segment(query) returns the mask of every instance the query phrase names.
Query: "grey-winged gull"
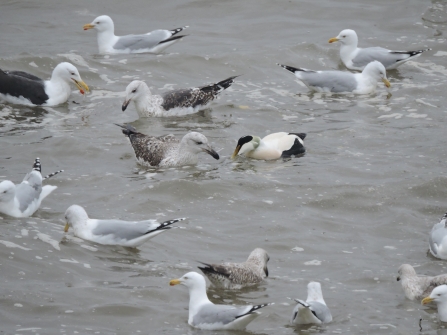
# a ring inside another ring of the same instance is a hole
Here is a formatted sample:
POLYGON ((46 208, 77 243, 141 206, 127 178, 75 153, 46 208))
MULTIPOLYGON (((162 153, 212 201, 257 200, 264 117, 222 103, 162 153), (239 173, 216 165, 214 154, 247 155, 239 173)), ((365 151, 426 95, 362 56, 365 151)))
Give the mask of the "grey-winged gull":
POLYGON ((198 161, 198 153, 203 152, 207 153, 217 160, 219 159, 219 155, 209 144, 207 139, 203 134, 196 132, 187 133, 180 141, 171 134, 158 137, 150 136, 137 132, 135 128, 129 125, 116 125, 122 128, 123 135, 128 136, 135 153, 137 162, 142 165, 149 167, 174 167, 188 165, 195 165, 198 161))
POLYGON ((379 47, 358 48, 358 37, 355 31, 350 29, 342 30, 337 37, 329 39, 329 43, 337 42, 341 42, 340 55, 342 61, 348 69, 362 71, 366 65, 375 60, 381 62, 387 70, 395 69, 400 65, 419 56, 423 52, 427 51, 432 49, 425 49, 413 51, 394 51, 379 47))
POLYGON ((174 43, 187 35, 176 35, 180 32, 184 30, 187 26, 170 30, 155 30, 145 34, 119 36, 115 36, 114 31, 114 24, 112 19, 106 15, 101 15, 96 18, 89 24, 85 24, 82 29, 86 30, 93 29, 97 30, 97 39, 99 51, 100 54, 139 53, 143 53, 148 52, 153 53, 157 53, 162 51, 174 43))
POLYGON ((145 82, 137 80, 131 82, 126 89, 126 97, 122 106, 122 110, 125 111, 129 103, 133 101, 136 109, 140 117, 148 117, 155 116, 159 117, 168 116, 176 116, 189 114, 197 112, 202 109, 217 97, 219 93, 231 86, 237 76, 234 76, 217 83, 198 87, 183 89, 171 90, 161 96, 157 95, 152 95, 150 90, 145 82))
POLYGON ((240 263, 233 263, 211 264, 200 262, 206 266, 202 267, 198 267, 208 278, 215 286, 231 289, 239 289, 246 286, 256 284, 262 282, 268 275, 267 261, 269 261, 269 257, 266 251, 260 248, 255 248, 250 254, 246 262, 240 263))
POLYGON ((422 305, 428 304, 429 303, 434 302, 437 304, 438 312, 438 316, 441 322, 447 322, 447 285, 442 285, 437 287, 431 292, 430 296, 425 298, 421 301, 422 305))
POLYGON ((0 212, 13 217, 28 217, 35 213, 40 206, 42 201, 52 192, 58 187, 56 186, 46 185, 42 187, 42 180, 49 178, 63 171, 61 170, 48 175, 42 178, 41 171, 41 166, 40 159, 36 158, 31 172, 28 173, 20 184, 16 185, 12 182, 8 180, 2 181, 0 184, 0 212))
POLYGON ((38 105, 43 106, 54 106, 63 103, 67 101, 71 93, 70 83, 74 83, 83 95, 89 88, 82 79, 76 67, 70 63, 66 62, 62 62, 55 67, 52 73, 50 80, 44 80, 31 74, 21 71, 5 71, 0 69, 0 100, 15 104, 29 105, 32 106, 38 105))
POLYGON ((430 233, 429 240, 429 250, 433 256, 442 259, 447 259, 447 214, 446 212, 442 218, 441 218, 440 222, 434 225, 430 233))
POLYGON ((167 221, 160 223, 152 219, 140 221, 126 221, 114 219, 107 219, 101 220, 89 218, 84 208, 78 205, 72 205, 66 210, 65 214, 66 224, 64 230, 66 233, 71 225, 75 236, 97 243, 105 245, 118 245, 128 247, 137 247, 155 236, 172 228, 170 225, 180 221, 185 220, 185 218, 180 218, 167 221))
POLYGON ((302 68, 297 68, 285 65, 277 64, 281 67, 293 73, 310 89, 319 92, 347 93, 362 94, 369 94, 375 92, 378 81, 383 81, 387 87, 391 87, 389 81, 387 80, 386 71, 383 65, 377 61, 371 61, 361 73, 352 73, 344 71, 337 71, 333 70, 325 71, 315 71, 302 68))
POLYGON ((320 282, 310 282, 307 286, 308 290, 308 294, 306 302, 299 299, 294 300, 298 303, 293 311, 291 321, 292 324, 317 324, 328 323, 332 321, 332 315, 323 298, 320 282))
POLYGON ((190 297, 189 302, 189 313, 188 324, 196 328, 208 330, 220 330, 225 329, 242 330, 261 313, 256 311, 273 303, 269 303, 257 305, 238 306, 226 305, 215 305, 208 299, 206 291, 206 282, 203 276, 196 272, 189 272, 180 278, 169 281, 171 286, 182 284, 188 288, 190 297))
POLYGON ((407 264, 402 264, 398 270, 398 274, 397 281, 400 281, 406 297, 411 300, 419 300, 428 296, 432 291, 436 287, 447 283, 447 274, 442 274, 434 277, 430 276, 418 276, 415 270, 411 265, 407 264))
POLYGON ((240 138, 234 151, 232 157, 233 160, 237 155, 244 155, 250 158, 266 160, 272 160, 287 157, 294 155, 299 155, 305 153, 304 143, 303 141, 306 136, 306 133, 295 133, 279 132, 268 135, 261 139, 259 136, 247 135, 240 138))

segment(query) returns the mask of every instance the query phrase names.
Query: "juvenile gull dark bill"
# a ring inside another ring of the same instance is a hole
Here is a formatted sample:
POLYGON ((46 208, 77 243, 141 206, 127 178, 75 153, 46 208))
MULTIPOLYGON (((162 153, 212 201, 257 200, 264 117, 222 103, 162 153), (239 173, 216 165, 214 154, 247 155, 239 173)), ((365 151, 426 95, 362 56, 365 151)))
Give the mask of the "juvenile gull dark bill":
POLYGON ((66 224, 64 230, 66 233, 71 225, 73 229, 74 235, 83 239, 105 245, 118 245, 128 247, 137 247, 154 237, 172 228, 171 225, 177 222, 185 220, 185 218, 180 218, 167 221, 160 223, 152 219, 140 221, 128 221, 113 219, 98 220, 89 218, 84 208, 78 205, 72 205, 66 210, 65 214, 66 224))
POLYGON ((176 35, 180 32, 187 28, 187 26, 170 30, 155 30, 145 34, 120 36, 115 36, 114 31, 114 24, 112 19, 106 15, 96 17, 90 24, 85 24, 83 27, 84 30, 95 29, 97 32, 97 39, 99 51, 100 54, 139 53, 143 53, 147 52, 154 53, 159 53, 182 38, 187 35, 176 35))
POLYGON ((259 309, 273 304, 269 303, 258 305, 237 306, 229 305, 215 305, 208 299, 206 291, 206 282, 203 276, 196 272, 189 272, 180 278, 171 280, 170 285, 172 286, 180 284, 186 286, 189 290, 189 313, 188 324, 193 327, 208 330, 220 330, 224 329, 241 330, 245 329, 248 324, 260 315, 259 309))
POLYGON ((208 278, 215 286, 222 287, 228 289, 239 289, 243 287, 259 283, 268 277, 268 273, 267 262, 269 261, 269 257, 266 251, 260 248, 257 248, 251 252, 246 262, 240 263, 209 264, 201 262, 199 262, 206 266, 198 267, 208 278))
POLYGON ((42 180, 49 178, 63 171, 61 170, 53 173, 43 178, 41 174, 41 166, 40 159, 36 158, 31 172, 26 175, 21 184, 16 185, 12 182, 8 180, 2 181, 0 184, 0 212, 13 217, 28 217, 34 214, 40 206, 42 201, 52 192, 58 187, 56 186, 46 185, 42 187, 42 180))
POLYGON ((425 49, 413 51, 394 51, 379 47, 358 48, 358 37, 355 31, 350 29, 342 30, 337 37, 329 39, 329 43, 337 42, 341 42, 340 51, 340 56, 343 63, 348 69, 361 71, 372 61, 378 61, 382 63, 387 70, 395 69, 402 64, 408 61, 418 57, 424 52, 432 49, 425 49))
POLYGON ((320 282, 310 282, 307 287, 308 289, 308 293, 307 300, 305 301, 298 299, 294 299, 298 303, 293 311, 292 315, 291 324, 317 324, 328 323, 332 321, 332 315, 323 298, 320 282))
POLYGON ((430 233, 429 240, 429 248, 430 252, 434 257, 442 259, 447 259, 447 214, 446 212, 442 218, 441 218, 440 222, 435 224, 432 229, 430 233))
POLYGON ((58 105, 67 101, 71 93, 70 83, 73 83, 83 95, 89 88, 82 79, 76 67, 70 63, 66 62, 62 62, 55 67, 52 73, 50 80, 44 80, 31 74, 21 71, 5 71, 0 69, 0 99, 9 103, 33 106, 53 106, 58 105))
POLYGON ((204 152, 210 155, 218 161, 219 155, 209 144, 207 139, 203 134, 196 132, 187 133, 180 141, 171 134, 158 137, 150 136, 137 132, 135 128, 129 125, 123 125, 115 124, 121 128, 124 135, 128 137, 135 152, 137 162, 143 166, 152 167, 174 167, 188 165, 195 165, 198 161, 198 153, 204 152))
POLYGON ((169 91, 161 96, 157 95, 152 95, 150 90, 145 82, 137 80, 131 82, 126 89, 126 97, 121 109, 125 111, 130 102, 133 101, 136 109, 140 117, 148 117, 155 116, 159 117, 168 116, 177 116, 195 113, 207 106, 212 101, 217 97, 219 93, 231 86, 237 76, 233 76, 214 84, 191 88, 173 90, 169 91))

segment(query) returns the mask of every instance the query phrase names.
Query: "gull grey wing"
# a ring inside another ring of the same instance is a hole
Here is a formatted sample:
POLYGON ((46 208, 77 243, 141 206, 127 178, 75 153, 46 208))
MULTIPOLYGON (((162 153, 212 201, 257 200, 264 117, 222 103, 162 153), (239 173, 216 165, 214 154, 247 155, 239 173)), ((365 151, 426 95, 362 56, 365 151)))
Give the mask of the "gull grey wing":
POLYGON ((345 92, 351 92, 357 88, 357 82, 355 78, 352 74, 348 72, 334 71, 322 71, 320 72, 297 72, 296 75, 299 78, 307 85, 316 87, 327 88, 332 92, 336 93, 345 92))
POLYGON ((209 324, 220 323, 224 325, 234 321, 238 318, 248 314, 252 313, 255 306, 246 306, 240 307, 225 305, 219 305, 210 304, 203 306, 193 318, 193 325, 205 324, 209 324))
POLYGON ((39 105, 44 104, 49 98, 45 91, 45 85, 43 80, 39 78, 21 71, 17 71, 5 72, 0 69, 0 93, 4 94, 8 94, 15 97, 23 97, 30 100, 32 104, 39 105))
POLYGON ((121 36, 112 48, 117 49, 128 49, 132 50, 145 49, 150 49, 154 47, 164 40, 169 38, 172 34, 166 30, 155 30, 148 34, 140 35, 131 35, 121 36))
POLYGON ((324 323, 327 323, 332 321, 332 316, 330 311, 328 307, 325 305, 319 302, 315 301, 311 301, 307 303, 310 307, 310 309, 315 316, 324 323))
POLYGON ((446 220, 442 220, 442 221, 433 226, 432 230, 429 237, 429 244, 430 248, 434 254, 437 254, 438 245, 440 245, 441 244, 443 239, 447 236, 447 229, 445 224, 446 220))
POLYGON ((16 186, 16 193, 15 195, 19 202, 19 207, 20 211, 24 212, 32 202, 38 200, 40 196, 42 189, 42 188, 41 184, 34 184, 23 183, 22 181, 22 183, 16 186))
POLYGON ((212 94, 207 94, 199 89, 195 88, 193 89, 184 89, 174 90, 166 93, 163 97, 163 101, 162 106, 165 110, 169 110, 175 108, 182 108, 195 107, 201 105, 205 105, 214 98, 212 94))
POLYGON ((96 235, 113 235, 118 238, 130 240, 140 237, 147 234, 156 229, 161 225, 154 220, 138 221, 133 221, 133 222, 118 220, 97 220, 97 227, 91 231, 96 235))
POLYGON ((404 59, 408 58, 408 54, 404 55, 405 54, 396 54, 389 50, 379 47, 373 47, 369 48, 360 49, 356 56, 352 60, 354 66, 359 67, 363 67, 372 61, 376 60, 382 63, 384 66, 386 68, 393 65, 397 62, 404 59))

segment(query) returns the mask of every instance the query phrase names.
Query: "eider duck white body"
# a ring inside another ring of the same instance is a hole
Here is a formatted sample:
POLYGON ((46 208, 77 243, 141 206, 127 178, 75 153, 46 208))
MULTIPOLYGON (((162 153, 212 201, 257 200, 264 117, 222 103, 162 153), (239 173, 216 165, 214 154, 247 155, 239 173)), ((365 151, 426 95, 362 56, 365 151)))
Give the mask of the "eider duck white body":
POLYGON ((230 289, 239 289, 251 285, 258 284, 268 277, 268 272, 267 263, 269 260, 269 256, 265 250, 261 248, 257 248, 251 252, 246 262, 240 263, 209 264, 201 262, 204 266, 198 267, 208 278, 215 286, 230 289))
POLYGON ((189 313, 188 324, 196 328, 208 330, 221 330, 225 329, 242 330, 260 314, 256 311, 271 304, 252 305, 244 306, 220 305, 215 305, 208 299, 206 291, 206 282, 203 276, 196 272, 189 272, 179 279, 175 279, 170 281, 171 286, 180 284, 186 286, 189 291, 189 313))
POLYGON ((171 116, 176 116, 189 114, 197 112, 202 109, 217 97, 219 93, 231 86, 237 76, 233 76, 217 83, 193 88, 181 89, 169 91, 161 96, 157 95, 152 95, 150 90, 145 82, 136 80, 131 82, 126 89, 126 97, 121 109, 125 111, 130 102, 133 101, 136 109, 140 117, 149 117, 154 116, 158 117, 171 116))
POLYGON ((31 74, 21 71, 4 71, 0 69, 0 99, 9 103, 33 106, 53 106, 58 105, 67 101, 71 93, 70 83, 74 83, 82 94, 89 89, 82 79, 76 67, 70 63, 66 62, 62 62, 55 67, 52 73, 50 80, 43 80, 31 74))
POLYGON ((367 64, 368 64, 372 61, 378 61, 382 63, 387 70, 395 69, 400 65, 419 56, 423 52, 432 49, 426 49, 414 51, 394 51, 379 47, 358 48, 358 37, 355 31, 350 29, 342 30, 337 37, 329 39, 329 43, 337 42, 341 42, 340 51, 340 58, 346 67, 351 70, 363 70, 367 64))
POLYGON ((430 252, 434 257, 442 259, 447 259, 447 212, 441 219, 439 223, 435 224, 432 229, 429 238, 429 246, 430 252))
POLYGON ((438 316, 441 322, 447 322, 447 285, 442 285, 437 287, 431 292, 430 296, 425 298, 421 301, 422 305, 428 304, 429 303, 434 302, 437 304, 438 312, 438 316))
POLYGON ((181 39, 184 35, 176 35, 188 26, 170 30, 155 30, 146 34, 119 36, 115 36, 114 31, 114 24, 112 19, 106 15, 96 17, 90 24, 85 24, 83 27, 84 30, 95 29, 97 32, 97 39, 99 51, 100 54, 112 54, 145 53, 145 52, 156 53, 160 52, 181 39))
POLYGON ((161 223, 159 223, 155 220, 131 221, 127 221, 112 219, 104 220, 90 219, 83 207, 76 205, 72 205, 66 210, 65 214, 66 224, 64 230, 66 233, 71 225, 74 231, 74 235, 83 239, 105 245, 118 245, 128 247, 137 247, 159 234, 171 229, 170 225, 186 219, 183 218, 171 220, 161 223))
POLYGON ((306 302, 296 299, 294 300, 298 303, 293 311, 292 315, 291 324, 317 324, 328 323, 332 321, 332 315, 323 298, 321 287, 320 283, 316 282, 310 282, 307 287, 308 287, 308 294, 306 302))
POLYGON ((274 160, 283 157, 289 157, 292 155, 304 154, 305 150, 303 141, 306 136, 304 133, 294 133, 278 132, 266 136, 262 139, 258 136, 247 135, 240 138, 234 151, 232 157, 233 160, 237 155, 244 155, 249 158, 265 160, 274 160))
POLYGON ((310 89, 319 92, 366 94, 374 93, 376 90, 378 81, 383 81, 387 88, 391 86, 387 78, 385 68, 379 61, 371 61, 364 69, 361 73, 354 73, 343 71, 337 71, 333 70, 327 71, 315 71, 302 68, 297 68, 285 65, 277 64, 281 67, 295 74, 295 76, 299 79, 310 89))

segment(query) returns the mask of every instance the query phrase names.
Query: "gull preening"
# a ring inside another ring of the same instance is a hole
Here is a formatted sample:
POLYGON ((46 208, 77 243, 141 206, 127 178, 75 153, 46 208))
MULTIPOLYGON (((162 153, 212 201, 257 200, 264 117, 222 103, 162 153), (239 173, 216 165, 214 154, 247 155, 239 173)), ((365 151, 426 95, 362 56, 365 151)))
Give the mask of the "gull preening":
POLYGON ((224 329, 241 330, 245 329, 248 324, 260 315, 259 309, 272 304, 268 303, 259 305, 235 306, 231 305, 215 305, 208 299, 206 291, 206 282, 203 276, 196 272, 189 272, 180 278, 169 281, 171 286, 180 284, 186 286, 189 290, 189 313, 188 324, 196 328, 208 330, 220 330, 224 329))
POLYGON ((140 221, 128 221, 113 219, 106 219, 102 220, 94 219, 90 219, 84 208, 78 205, 72 205, 66 210, 65 215, 66 224, 64 230, 66 233, 71 225, 73 229, 74 235, 86 240, 105 245, 118 245, 128 247, 137 247, 154 237, 172 228, 171 225, 177 222, 185 220, 185 218, 180 218, 167 221, 160 223, 152 219, 140 221))
POLYGON ((238 155, 244 155, 249 158, 267 160, 273 160, 281 158, 289 157, 293 155, 300 155, 305 153, 304 143, 303 141, 306 136, 306 133, 295 133, 279 132, 268 135, 261 139, 259 136, 247 135, 240 138, 234 151, 231 158, 233 159, 238 155))
POLYGON ((198 162, 198 154, 204 152, 210 155, 218 161, 219 155, 209 144, 207 139, 203 134, 196 132, 187 133, 180 141, 171 134, 158 137, 150 136, 137 132, 135 128, 129 125, 123 125, 115 124, 121 128, 124 135, 128 137, 134 150, 137 162, 143 166, 152 167, 174 167, 188 165, 196 165, 198 162))
POLYGON ((52 192, 58 187, 56 186, 46 185, 42 187, 42 180, 49 178, 63 171, 63 169, 48 175, 42 178, 41 171, 41 166, 40 159, 36 158, 31 172, 26 175, 21 184, 16 185, 12 182, 8 180, 2 181, 0 184, 0 212, 13 217, 28 217, 34 214, 40 206, 42 201, 52 192))
POLYGON ((202 267, 198 267, 208 278, 215 286, 222 287, 228 289, 239 289, 243 287, 259 283, 268 277, 268 273, 267 262, 269 261, 269 257, 266 251, 260 248, 257 248, 251 252, 247 260, 242 263, 233 263, 211 264, 200 262, 206 266, 202 267))
POLYGON ((177 116, 195 113, 207 106, 212 101, 217 97, 219 93, 231 86, 237 76, 233 76, 217 83, 198 87, 173 90, 169 91, 161 96, 157 95, 152 95, 150 90, 145 82, 137 80, 131 82, 126 89, 126 97, 122 106, 122 110, 125 111, 130 102, 133 101, 136 109, 140 117, 148 117, 155 116, 159 117, 168 116, 177 116))
POLYGON ((430 233, 429 240, 429 249, 431 254, 435 257, 442 259, 447 259, 447 213, 441 218, 440 222, 434 225, 430 233))
POLYGON ((97 32, 97 40, 100 55, 108 53, 112 54, 127 53, 143 53, 148 52, 153 53, 157 53, 162 51, 187 35, 176 35, 180 32, 187 28, 187 26, 170 30, 155 30, 145 34, 120 36, 115 36, 114 31, 114 22, 108 15, 101 15, 96 18, 89 24, 85 24, 83 27, 84 30, 95 29, 97 32))
POLYGON ((387 70, 394 69, 406 62, 420 56, 421 53, 432 49, 425 49, 413 51, 394 51, 379 47, 358 48, 358 37, 355 31, 350 29, 342 30, 337 37, 329 39, 329 43, 337 42, 341 42, 340 51, 340 57, 345 66, 349 69, 354 70, 358 70, 360 71, 364 69, 366 65, 375 60, 381 62, 387 70))
POLYGON ((310 89, 319 92, 347 93, 362 94, 366 94, 375 93, 378 81, 383 81, 386 87, 390 87, 390 84, 387 78, 385 68, 379 61, 372 61, 365 66, 364 70, 360 73, 352 73, 344 71, 337 71, 333 70, 325 71, 317 71, 301 68, 297 68, 285 65, 277 64, 281 67, 295 74, 295 76, 299 79, 310 89))
POLYGON ((323 298, 320 282, 310 282, 307 286, 308 290, 308 294, 306 302, 299 299, 294 299, 298 303, 294 309, 292 315, 291 324, 317 324, 328 323, 332 321, 332 315, 323 298))
POLYGON ((437 287, 431 292, 431 293, 429 297, 424 298, 421 303, 424 305, 429 303, 434 302, 437 304, 438 312, 438 316, 441 322, 447 322, 447 285, 442 285, 437 287))
POLYGON ((58 105, 67 101, 71 93, 70 83, 74 83, 82 95, 90 89, 82 79, 76 67, 70 63, 66 62, 62 62, 55 67, 49 80, 44 80, 38 77, 23 71, 4 71, 0 69, 0 99, 10 103, 34 106, 53 106, 58 105))

